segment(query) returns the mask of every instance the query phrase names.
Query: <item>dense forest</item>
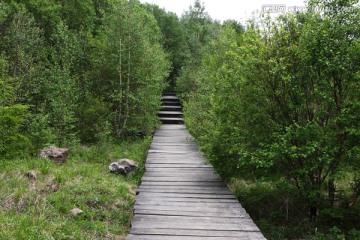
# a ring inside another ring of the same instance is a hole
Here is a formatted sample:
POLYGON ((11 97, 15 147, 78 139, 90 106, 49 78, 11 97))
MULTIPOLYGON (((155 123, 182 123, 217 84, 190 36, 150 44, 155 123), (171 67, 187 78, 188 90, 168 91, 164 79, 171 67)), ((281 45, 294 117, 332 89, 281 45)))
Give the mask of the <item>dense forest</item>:
MULTIPOLYGON (((310 0, 306 11, 284 14, 274 18, 264 14, 249 20, 245 25, 232 20, 221 22, 211 19, 204 5, 198 0, 180 17, 153 4, 142 4, 137 0, 1 0, 0 5, 0 164, 5 169, 11 169, 11 162, 32 162, 41 148, 51 145, 77 149, 89 148, 95 155, 106 146, 121 145, 141 139, 148 143, 149 138, 158 124, 157 113, 160 107, 160 96, 165 91, 176 91, 183 101, 186 126, 198 141, 202 150, 217 171, 226 181, 268 239, 360 239, 360 147, 360 8, 357 0, 310 0)), ((93 230, 88 221, 108 221, 106 214, 101 217, 89 216, 78 229, 93 230)), ((34 231, 33 239, 66 238, 67 235, 35 235, 42 231, 34 231)), ((105 238, 105 228, 97 228, 89 238, 105 238)), ((0 211, 8 199, 0 189, 0 211)), ((78 155, 79 162, 90 158, 81 150, 78 155)), ((56 214, 65 207, 55 207, 62 201, 54 200, 53 204, 56 214)), ((129 225, 128 217, 110 219, 129 225)), ((49 172, 47 165, 38 165, 44 176, 49 172)), ((143 151, 145 147, 142 141, 136 151, 143 151)), ((8 218, 4 214, 0 214, 0 223, 8 218)), ((51 195, 44 197, 44 202, 51 202, 51 195)), ((100 155, 97 160, 88 160, 103 163, 100 155)), ((55 177, 65 185, 63 177, 55 177)), ((59 232, 56 227, 47 232, 59 232)), ((125 227, 119 233, 127 232, 125 227)), ((5 180, 0 187, 5 188, 5 180)), ((0 228, 4 232, 11 230, 0 228)))

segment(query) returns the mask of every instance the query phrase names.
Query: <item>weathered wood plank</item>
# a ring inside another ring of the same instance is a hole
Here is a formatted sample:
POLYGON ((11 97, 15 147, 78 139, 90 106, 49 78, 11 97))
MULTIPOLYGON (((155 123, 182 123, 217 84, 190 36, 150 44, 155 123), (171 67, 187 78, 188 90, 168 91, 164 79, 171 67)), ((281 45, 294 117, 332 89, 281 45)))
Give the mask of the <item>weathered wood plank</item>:
POLYGON ((147 165, 152 164, 177 164, 175 165, 184 164, 188 164, 186 165, 195 164, 203 164, 205 163, 200 160, 194 160, 196 161, 189 159, 185 159, 181 161, 177 160, 169 159, 150 159, 147 161, 147 165))
POLYGON ((145 168, 161 168, 159 167, 166 168, 208 168, 212 169, 212 167, 208 165, 198 164, 155 164, 151 163, 149 164, 145 164, 145 168))
POLYGON ((196 182, 192 181, 186 182, 162 182, 164 181, 153 182, 143 181, 141 185, 142 186, 224 186, 224 183, 222 182, 196 182))
MULTIPOLYGON (((168 206, 154 206, 140 205, 136 205, 135 208, 135 212, 138 210, 148 211, 147 213, 143 213, 141 214, 150 215, 163 215, 159 213, 162 211, 169 211, 167 212, 171 214, 167 214, 165 215, 176 216, 180 216, 176 213, 198 213, 196 216, 192 215, 190 216, 203 217, 210 217, 210 216, 204 214, 212 214, 211 217, 215 217, 222 218, 250 218, 248 214, 244 211, 246 210, 238 209, 215 208, 197 207, 190 207, 168 206)), ((188 216, 190 215, 185 215, 188 216)))
POLYGON ((219 209, 224 208, 237 209, 246 210, 235 200, 231 201, 227 200, 227 201, 222 200, 216 201, 209 201, 205 202, 201 201, 170 201, 161 199, 145 200, 140 199, 136 199, 135 204, 135 206, 140 205, 147 205, 151 206, 155 205, 160 206, 168 206, 197 207, 212 208, 219 209))
POLYGON ((176 216, 183 216, 202 217, 206 217, 227 218, 234 218, 239 217, 246 218, 250 218, 246 213, 242 214, 238 212, 236 216, 232 213, 223 212, 220 214, 219 212, 215 212, 195 211, 183 211, 167 210, 147 209, 135 209, 134 213, 136 214, 147 215, 155 215, 176 216))
POLYGON ((145 192, 160 193, 186 193, 193 194, 191 193, 206 194, 213 194, 224 195, 228 195, 232 193, 230 191, 222 190, 204 189, 205 190, 189 189, 179 189, 181 190, 175 189, 162 189, 146 188, 142 188, 137 191, 141 192, 145 192))
POLYGON ((190 190, 192 189, 186 190, 185 189, 179 190, 173 190, 155 189, 141 189, 137 192, 146 193, 172 193, 191 194, 216 194, 220 196, 225 195, 229 195, 230 193, 224 190, 224 191, 205 190, 190 190))
MULTIPOLYGON (((132 234, 136 234, 151 235, 154 237, 163 235, 167 235, 166 237, 173 236, 185 237, 182 239, 193 239, 190 237, 202 237, 201 239, 207 239, 203 237, 211 237, 211 239, 240 239, 259 240, 263 240, 265 239, 260 232, 237 231, 226 231, 204 230, 193 230, 171 229, 163 229, 159 228, 155 229, 143 228, 133 228, 131 232, 132 234), (214 237, 221 237, 219 238, 212 238, 214 237)), ((161 239, 167 239, 163 238, 161 239)))
POLYGON ((208 176, 209 177, 197 176, 197 177, 195 176, 190 178, 185 176, 166 177, 153 176, 153 177, 144 176, 143 179, 145 181, 166 181, 177 182, 196 181, 220 181, 222 180, 218 177, 208 176))
POLYGON ((193 198, 173 197, 165 197, 167 198, 156 196, 137 196, 136 199, 136 201, 150 201, 154 200, 154 201, 173 202, 190 202, 209 203, 219 202, 224 203, 238 203, 237 199, 223 199, 201 198, 193 198))
POLYGON ((138 196, 143 197, 153 197, 172 198, 187 198, 206 199, 236 199, 233 195, 229 194, 225 195, 209 194, 198 194, 192 193, 194 194, 182 193, 158 193, 144 192, 140 192, 138 196))
POLYGON ((190 173, 186 172, 170 174, 172 173, 162 172, 155 173, 157 172, 148 173, 144 173, 146 174, 142 177, 145 181, 149 178, 156 179, 167 178, 184 179, 187 181, 191 181, 192 178, 193 180, 194 181, 200 181, 203 179, 207 181, 212 180, 216 180, 221 181, 221 178, 217 175, 214 174, 210 171, 206 174, 199 173, 199 174, 190 173))
POLYGON ((230 190, 229 189, 224 187, 224 185, 218 186, 210 186, 206 185, 202 186, 165 186, 161 185, 153 186, 140 185, 139 189, 155 189, 174 190, 214 190, 218 191, 224 190, 228 192, 230 194, 232 194, 230 190))
MULTIPOLYGON (((166 235, 135 235, 131 234, 125 239, 130 240, 224 240, 224 237, 204 237, 190 236, 186 236, 166 235)), ((250 240, 261 240, 265 238, 254 238, 250 236, 248 237, 240 237, 242 238, 234 237, 226 237, 226 240, 237 240, 241 239, 250 240)))
POLYGON ((241 218, 227 218, 205 217, 198 217, 176 216, 170 216, 148 215, 134 215, 134 216, 131 222, 131 226, 137 228, 167 228, 184 229, 205 230, 207 229, 223 231, 260 231, 251 219, 241 218))

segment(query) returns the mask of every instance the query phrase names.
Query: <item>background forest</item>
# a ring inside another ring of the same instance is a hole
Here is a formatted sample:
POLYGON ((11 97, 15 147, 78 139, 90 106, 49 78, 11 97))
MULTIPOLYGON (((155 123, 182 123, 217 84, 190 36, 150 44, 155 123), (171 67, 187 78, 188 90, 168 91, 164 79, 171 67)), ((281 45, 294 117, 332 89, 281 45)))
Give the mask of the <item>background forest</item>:
POLYGON ((274 18, 265 15, 248 21, 246 26, 231 20, 220 23, 210 18, 203 4, 197 0, 181 17, 150 4, 142 4, 136 0, 1 0, 0 8, 0 239, 68 239, 72 238, 115 239, 125 235, 130 224, 134 191, 141 178, 141 172, 127 178, 106 176, 106 163, 117 157, 131 157, 142 165, 152 134, 158 123, 157 117, 162 91, 176 91, 183 101, 186 125, 198 141, 206 156, 229 185, 268 239, 360 239, 360 158, 360 71, 360 9, 357 0, 309 0, 307 12, 290 13, 274 18), (59 166, 35 158, 40 149, 50 144, 70 148, 71 157, 69 166, 59 166), (91 212, 73 220, 65 213, 74 206, 91 212), (39 183, 31 186, 23 176, 30 169, 39 174, 39 183), (59 191, 44 193, 42 187, 49 180, 62 185, 59 191), (119 185, 118 189, 110 188, 111 183, 119 185))

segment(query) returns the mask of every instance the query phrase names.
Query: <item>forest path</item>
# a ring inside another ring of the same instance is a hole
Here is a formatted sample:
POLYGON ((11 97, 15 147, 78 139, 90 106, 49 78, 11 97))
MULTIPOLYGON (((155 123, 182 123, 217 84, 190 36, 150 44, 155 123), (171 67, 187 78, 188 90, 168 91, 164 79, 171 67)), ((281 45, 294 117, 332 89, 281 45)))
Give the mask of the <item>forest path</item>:
POLYGON ((163 124, 155 133, 146 161, 146 171, 142 179, 142 183, 138 190, 134 210, 134 215, 131 223, 132 227, 126 240, 150 240, 164 239, 168 240, 227 239, 265 239, 261 232, 229 189, 218 175, 214 173, 212 166, 206 163, 206 159, 200 152, 196 143, 183 124, 163 124))

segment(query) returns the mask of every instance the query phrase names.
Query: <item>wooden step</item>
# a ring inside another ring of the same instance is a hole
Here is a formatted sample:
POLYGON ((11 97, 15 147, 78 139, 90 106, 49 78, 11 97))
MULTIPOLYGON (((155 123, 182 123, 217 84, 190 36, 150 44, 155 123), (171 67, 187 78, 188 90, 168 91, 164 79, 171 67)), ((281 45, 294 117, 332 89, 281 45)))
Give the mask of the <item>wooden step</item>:
POLYGON ((162 98, 162 100, 171 101, 179 101, 179 98, 178 97, 169 95, 170 96, 162 96, 161 100, 162 98))
POLYGON ((180 101, 174 93, 165 93, 162 97, 161 99, 162 103, 162 109, 159 111, 158 116, 160 121, 164 124, 182 124, 184 123, 182 111, 182 107, 180 101))
POLYGON ((182 111, 182 107, 180 106, 163 106, 160 111, 182 111))
POLYGON ((172 118, 182 118, 183 114, 181 111, 159 111, 158 114, 159 117, 172 118))
POLYGON ((173 118, 159 117, 159 120, 164 124, 183 124, 184 122, 183 118, 173 118))
POLYGON ((162 101, 162 106, 181 106, 180 102, 170 101, 162 101))

